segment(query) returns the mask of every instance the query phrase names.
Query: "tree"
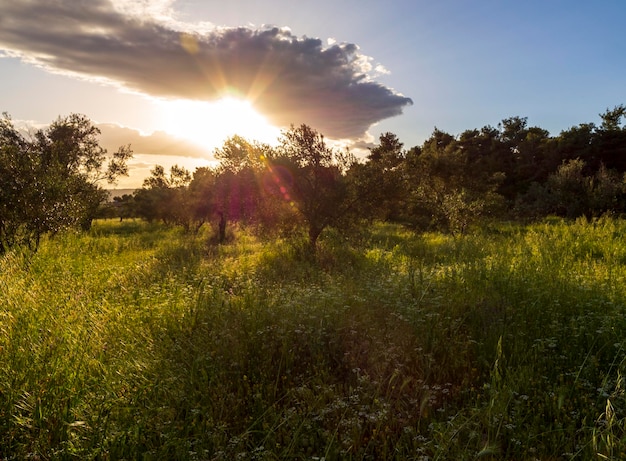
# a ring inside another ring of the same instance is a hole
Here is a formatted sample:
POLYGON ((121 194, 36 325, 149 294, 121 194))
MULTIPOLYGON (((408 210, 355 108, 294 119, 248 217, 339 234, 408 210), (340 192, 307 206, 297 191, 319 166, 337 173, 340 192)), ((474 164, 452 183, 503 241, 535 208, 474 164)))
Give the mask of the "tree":
POLYGON ((311 252, 315 254, 318 238, 328 226, 337 226, 347 222, 350 212, 354 210, 357 202, 349 193, 345 173, 354 162, 354 157, 347 153, 338 152, 327 145, 322 134, 304 124, 298 127, 293 126, 283 133, 277 152, 277 157, 272 162, 272 168, 276 168, 278 181, 276 185, 285 201, 292 204, 306 223, 308 230, 308 241, 311 252))
POLYGON ((568 160, 572 160, 578 158, 584 161, 588 166, 597 162, 595 148, 597 127, 592 123, 583 123, 563 131, 560 134, 555 140, 557 148, 557 151, 553 160, 554 165, 553 172, 558 168, 563 161, 568 160))
POLYGON ((466 149, 469 133, 462 139, 465 144, 461 144, 450 135, 435 128, 433 135, 418 149, 412 149, 406 154, 403 177, 406 182, 407 197, 404 209, 404 221, 417 228, 426 229, 432 228, 454 232, 463 232, 472 221, 497 209, 501 202, 501 197, 495 191, 503 179, 502 173, 493 173, 475 168, 466 149))
POLYGON ((376 218, 386 220, 397 220, 401 214, 400 210, 406 193, 405 184, 402 179, 403 171, 402 167, 405 157, 403 146, 395 134, 388 132, 379 136, 379 144, 371 149, 365 164, 354 165, 348 172, 348 176, 357 192, 359 199, 358 203, 363 217, 376 218))
POLYGON ((33 186, 36 176, 33 163, 30 145, 14 127, 8 115, 4 114, 0 122, 0 177, 2 185, 0 189, 0 254, 5 253, 10 247, 21 244, 29 244, 35 240, 32 227, 29 223, 32 212, 30 208, 34 206, 36 191, 33 186))
MULTIPOLYGON (((145 179, 142 189, 135 191, 135 200, 137 204, 137 211, 140 216, 149 221, 160 220, 167 224, 181 225, 186 231, 198 231, 208 217, 203 213, 204 208, 197 201, 197 196, 192 194, 190 186, 193 181, 191 173, 186 169, 177 165, 171 166, 169 176, 161 165, 156 165, 151 171, 151 176, 145 179)), ((192 191, 199 191, 204 190, 199 184, 199 178, 192 191)), ((198 178, 204 174, 205 170, 198 174, 198 178)))
POLYGON ((214 157, 220 162, 219 171, 228 171, 233 173, 237 173, 245 169, 250 169, 256 171, 262 170, 265 166, 265 161, 267 156, 271 149, 268 145, 251 142, 239 135, 235 135, 226 139, 223 146, 214 151, 214 157))
POLYGON ((107 151, 98 144, 99 131, 85 115, 73 114, 67 117, 58 119, 46 130, 40 130, 35 136, 38 159, 42 174, 38 175, 45 183, 44 188, 50 201, 46 204, 49 208, 44 214, 50 218, 57 214, 56 218, 64 225, 72 225, 74 219, 85 230, 89 229, 100 205, 108 199, 108 193, 99 185, 104 181, 113 184, 118 176, 128 174, 126 161, 132 157, 130 146, 122 146, 112 156, 105 167, 107 151))
POLYGON ((102 181, 114 182, 118 176, 127 174, 126 161, 132 157, 130 146, 123 146, 110 156, 98 143, 99 130, 86 116, 75 114, 57 119, 48 128, 37 131, 30 139, 25 138, 14 126, 9 116, 5 113, 0 123, 0 179, 3 185, 0 208, 0 253, 15 245, 25 245, 36 251, 42 235, 52 234, 71 227, 89 228, 100 205, 109 197, 101 186, 102 181))
POLYGON ((539 217, 552 214, 569 218, 584 216, 589 220, 605 213, 618 212, 624 211, 623 199, 626 189, 623 175, 613 170, 607 169, 603 164, 594 174, 585 174, 586 166, 584 161, 580 159, 571 159, 563 162, 556 172, 550 175, 544 184, 534 183, 527 193, 519 197, 516 206, 519 213, 534 217, 539 217))
POLYGON ((515 150, 520 142, 525 138, 527 130, 527 117, 514 116, 505 119, 499 124, 501 140, 507 144, 511 150, 515 150))
MULTIPOLYGON (((620 105, 612 109, 607 109, 604 113, 599 115, 602 119, 602 123, 595 138, 596 149, 599 154, 599 163, 603 164, 610 169, 615 169, 622 172, 626 171, 626 126, 621 126, 622 119, 626 117, 626 106, 620 105)), ((596 164, 595 171, 600 167, 596 164)))
POLYGON ((142 189, 136 192, 135 198, 139 203, 141 212, 147 220, 160 219, 165 223, 182 226, 185 231, 197 232, 209 218, 213 205, 213 190, 215 186, 215 172, 208 168, 197 168, 193 175, 185 168, 174 164, 171 168, 168 175, 162 166, 158 165, 153 168, 150 177, 146 178, 142 189))
POLYGON ((607 109, 604 113, 600 114, 602 120, 601 129, 603 131, 619 131, 625 129, 620 126, 622 118, 626 118, 626 106, 622 105, 618 105, 612 109, 607 109))
POLYGON ((209 220, 215 209, 215 194, 216 174, 213 169, 206 167, 200 167, 195 170, 193 177, 187 189, 189 212, 191 219, 194 224, 195 230, 199 230, 202 225, 209 220))
POLYGON ((249 224, 255 220, 260 198, 260 186, 257 178, 264 166, 262 158, 264 159, 263 148, 250 142, 239 136, 234 136, 227 139, 222 147, 215 150, 214 155, 220 162, 217 172, 216 183, 216 208, 221 220, 231 220, 249 224))
POLYGON ((118 216, 121 222, 124 219, 131 218, 136 216, 136 204, 133 195, 129 194, 124 194, 121 196, 117 196, 113 198, 113 203, 111 204, 112 212, 113 216, 118 216))
POLYGON ((585 162, 579 159, 575 159, 564 162, 558 169, 557 172, 551 175, 548 179, 546 186, 548 191, 553 197, 553 202, 556 206, 556 214, 570 218, 574 218, 583 215, 591 215, 590 201, 593 185, 592 179, 584 174, 585 162))

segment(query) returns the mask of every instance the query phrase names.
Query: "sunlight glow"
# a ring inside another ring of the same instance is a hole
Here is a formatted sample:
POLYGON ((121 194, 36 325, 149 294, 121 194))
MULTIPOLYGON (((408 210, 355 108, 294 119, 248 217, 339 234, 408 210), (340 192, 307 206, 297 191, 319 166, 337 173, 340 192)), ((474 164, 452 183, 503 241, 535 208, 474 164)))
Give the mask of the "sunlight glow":
POLYGON ((241 136, 250 141, 257 141, 274 145, 280 135, 280 129, 269 124, 265 118, 255 111, 251 104, 247 101, 228 97, 212 103, 186 100, 166 101, 160 102, 161 110, 161 126, 163 130, 175 136, 183 138, 212 150, 217 147, 221 147, 224 141, 229 137, 236 134, 241 136))

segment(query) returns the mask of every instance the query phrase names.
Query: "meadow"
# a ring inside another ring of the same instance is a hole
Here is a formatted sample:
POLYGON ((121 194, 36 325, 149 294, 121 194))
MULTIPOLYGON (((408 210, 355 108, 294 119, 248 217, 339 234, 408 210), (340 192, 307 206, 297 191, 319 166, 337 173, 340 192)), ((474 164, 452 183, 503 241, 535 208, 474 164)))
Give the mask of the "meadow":
POLYGON ((417 235, 394 225, 376 224, 348 238, 331 231, 322 237, 315 261, 294 240, 264 240, 240 228, 226 245, 213 245, 209 228, 193 237, 177 229, 136 221, 97 221, 89 233, 60 235, 43 241, 36 255, 12 252, 0 259, 0 460, 128 459, 159 460, 329 460, 612 459, 626 459, 626 410, 624 374, 626 370, 626 221, 606 218, 591 222, 548 220, 530 225, 493 223, 459 236, 430 233, 417 235))

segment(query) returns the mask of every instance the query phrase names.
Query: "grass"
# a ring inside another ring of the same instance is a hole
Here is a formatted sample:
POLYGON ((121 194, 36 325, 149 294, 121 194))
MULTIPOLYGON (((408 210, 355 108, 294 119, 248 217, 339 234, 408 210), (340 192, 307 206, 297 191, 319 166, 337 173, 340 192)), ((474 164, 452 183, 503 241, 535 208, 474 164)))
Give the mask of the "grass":
POLYGON ((340 234, 325 234, 315 264, 301 254, 298 245, 282 240, 264 242, 240 229, 230 245, 214 246, 207 234, 191 237, 173 229, 138 222, 97 222, 90 234, 66 234, 45 242, 33 257, 11 252, 0 261, 0 459, 265 459, 411 459, 415 460, 512 459, 623 459, 626 455, 626 406, 624 384, 626 337, 626 221, 603 219, 592 223, 551 221, 526 226, 502 224, 486 226, 460 238, 433 233, 417 236, 394 226, 377 224, 349 244, 340 234))

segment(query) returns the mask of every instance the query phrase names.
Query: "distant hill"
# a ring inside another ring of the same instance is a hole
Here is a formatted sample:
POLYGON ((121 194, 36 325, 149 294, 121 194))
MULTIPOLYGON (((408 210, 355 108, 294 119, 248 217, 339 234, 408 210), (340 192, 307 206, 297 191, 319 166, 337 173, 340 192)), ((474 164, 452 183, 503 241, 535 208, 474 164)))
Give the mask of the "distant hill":
POLYGON ((112 200, 116 197, 120 197, 127 194, 132 195, 136 189, 108 189, 109 197, 110 195, 110 200, 112 200))

